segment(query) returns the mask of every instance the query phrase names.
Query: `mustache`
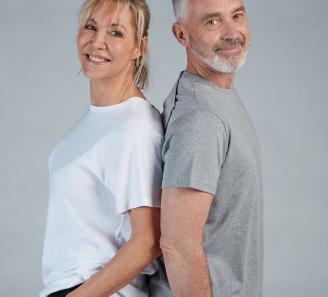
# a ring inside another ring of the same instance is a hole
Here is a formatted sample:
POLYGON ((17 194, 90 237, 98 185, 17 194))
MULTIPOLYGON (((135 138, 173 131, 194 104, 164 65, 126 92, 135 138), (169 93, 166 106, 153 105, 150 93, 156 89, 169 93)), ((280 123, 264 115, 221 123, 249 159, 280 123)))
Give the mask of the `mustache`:
POLYGON ((227 39, 221 42, 216 43, 213 47, 213 51, 216 52, 222 50, 226 50, 224 49, 232 47, 238 45, 239 45, 243 46, 245 42, 245 39, 239 38, 235 39, 227 39))

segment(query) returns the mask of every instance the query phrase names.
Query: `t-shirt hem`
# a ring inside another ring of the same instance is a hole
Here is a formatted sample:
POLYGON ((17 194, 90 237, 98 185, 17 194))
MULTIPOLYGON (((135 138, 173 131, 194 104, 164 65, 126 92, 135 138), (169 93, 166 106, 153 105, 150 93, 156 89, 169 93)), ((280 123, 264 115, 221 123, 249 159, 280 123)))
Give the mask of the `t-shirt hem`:
POLYGON ((124 214, 128 211, 137 208, 142 207, 146 207, 159 208, 161 207, 160 203, 149 203, 145 202, 143 203, 130 205, 125 207, 117 208, 117 213, 120 214, 124 214))
POLYGON ((187 182, 167 181, 163 181, 161 189, 170 188, 192 188, 200 191, 207 192, 213 195, 215 195, 216 191, 216 186, 213 186, 209 184, 203 182, 192 180, 191 180, 187 182))
POLYGON ((45 287, 39 294, 39 297, 46 297, 53 293, 70 288, 83 283, 83 280, 82 282, 80 277, 78 278, 77 278, 68 282, 67 281, 59 282, 54 285, 45 287))

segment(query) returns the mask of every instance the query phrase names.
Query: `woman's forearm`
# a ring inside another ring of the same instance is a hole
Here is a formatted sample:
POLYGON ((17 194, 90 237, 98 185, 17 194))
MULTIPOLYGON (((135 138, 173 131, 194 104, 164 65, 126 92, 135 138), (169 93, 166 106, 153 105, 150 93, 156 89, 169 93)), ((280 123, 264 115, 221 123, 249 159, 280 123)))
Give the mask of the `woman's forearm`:
POLYGON ((114 257, 100 271, 96 273, 80 287, 69 294, 68 297, 107 297, 116 292, 129 283, 143 271, 161 252, 159 246, 155 241, 149 240, 148 241, 143 238, 136 238, 132 237, 126 244, 122 246, 114 257))

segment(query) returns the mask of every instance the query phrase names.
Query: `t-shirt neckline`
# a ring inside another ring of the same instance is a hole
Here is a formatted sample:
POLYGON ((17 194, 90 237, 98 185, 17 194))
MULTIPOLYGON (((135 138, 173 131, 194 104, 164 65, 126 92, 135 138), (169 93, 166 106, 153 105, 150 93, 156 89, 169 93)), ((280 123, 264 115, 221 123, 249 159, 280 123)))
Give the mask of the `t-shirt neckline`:
POLYGON ((236 93, 235 92, 235 88, 233 87, 228 89, 222 88, 218 86, 212 82, 203 78, 203 77, 190 73, 189 72, 185 70, 184 72, 183 70, 183 76, 184 76, 195 81, 201 82, 208 85, 213 88, 223 93, 230 94, 236 93))
POLYGON ((148 101, 142 97, 134 96, 122 101, 122 102, 107 106, 98 106, 90 104, 89 109, 93 112, 103 112, 115 110, 122 107, 127 105, 133 101, 148 101))

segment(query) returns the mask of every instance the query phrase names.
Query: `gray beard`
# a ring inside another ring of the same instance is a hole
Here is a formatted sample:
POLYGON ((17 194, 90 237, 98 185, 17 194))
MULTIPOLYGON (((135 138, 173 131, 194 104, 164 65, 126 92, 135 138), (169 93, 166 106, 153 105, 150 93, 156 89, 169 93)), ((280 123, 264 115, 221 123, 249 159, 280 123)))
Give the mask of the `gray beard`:
POLYGON ((248 49, 243 50, 241 56, 237 55, 230 55, 225 58, 220 57, 220 56, 213 53, 213 55, 208 55, 201 51, 193 38, 190 35, 189 42, 192 50, 195 55, 204 63, 214 70, 214 71, 222 73, 231 73, 242 67, 245 63, 248 52, 248 49))

